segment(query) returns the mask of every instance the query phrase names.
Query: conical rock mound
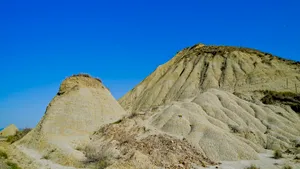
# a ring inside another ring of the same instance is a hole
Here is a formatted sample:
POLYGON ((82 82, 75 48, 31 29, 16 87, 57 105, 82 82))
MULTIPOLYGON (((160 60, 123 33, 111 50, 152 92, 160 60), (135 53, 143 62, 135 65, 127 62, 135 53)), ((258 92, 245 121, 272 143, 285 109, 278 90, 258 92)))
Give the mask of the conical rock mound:
POLYGON ((103 125, 113 122, 121 118, 126 113, 123 109, 104 86, 99 79, 92 78, 88 75, 83 75, 81 74, 72 76, 63 81, 57 95, 48 106, 44 116, 36 127, 27 135, 23 139, 16 143, 20 150, 28 154, 28 152, 35 151, 42 156, 45 156, 56 162, 66 165, 73 165, 73 159, 77 160, 84 160, 84 155, 77 150, 84 147, 84 145, 90 141, 89 136, 103 125))
POLYGON ((136 111, 149 110, 149 108, 179 100, 183 100, 189 98, 194 97, 199 93, 211 88, 218 88, 226 91, 246 94, 261 90, 286 91, 295 92, 297 89, 297 84, 300 92, 300 64, 295 62, 282 59, 253 49, 222 46, 205 46, 201 44, 183 50, 179 52, 169 61, 165 64, 160 66, 148 77, 131 91, 119 100, 120 104, 128 111, 136 111))
POLYGON ((15 135, 17 133, 18 129, 14 124, 12 124, 8 126, 1 131, 0 132, 0 136, 6 137, 15 135))

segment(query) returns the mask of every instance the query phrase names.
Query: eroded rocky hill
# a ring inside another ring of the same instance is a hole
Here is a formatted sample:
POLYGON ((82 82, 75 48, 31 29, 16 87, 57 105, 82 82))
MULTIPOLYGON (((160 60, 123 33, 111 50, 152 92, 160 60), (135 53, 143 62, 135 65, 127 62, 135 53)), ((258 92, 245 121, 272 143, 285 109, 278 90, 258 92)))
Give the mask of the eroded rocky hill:
POLYGON ((78 150, 83 149, 90 140, 90 136, 103 125, 111 123, 121 118, 126 113, 110 93, 100 80, 84 74, 78 74, 70 77, 64 80, 61 85, 57 94, 47 107, 45 114, 37 126, 22 139, 14 144, 16 148, 16 158, 19 154, 23 154, 28 157, 28 161, 34 161, 28 165, 23 156, 19 159, 24 168, 47 168, 44 164, 48 164, 50 168, 61 168, 57 165, 50 164, 44 161, 47 160, 51 160, 51 162, 70 167, 75 166, 82 166, 82 162, 86 160, 84 153, 78 150))
POLYGON ((199 44, 192 47, 184 49, 176 54, 176 56, 166 63, 160 66, 148 77, 118 101, 128 112, 148 110, 156 106, 175 101, 187 99, 197 96, 199 92, 203 92, 211 88, 216 88, 233 93, 242 94, 252 99, 251 96, 254 96, 255 91, 262 91, 267 90, 280 92, 285 91, 295 92, 298 88, 300 92, 300 63, 283 59, 272 55, 268 53, 261 52, 253 49, 222 46, 206 46, 199 44))

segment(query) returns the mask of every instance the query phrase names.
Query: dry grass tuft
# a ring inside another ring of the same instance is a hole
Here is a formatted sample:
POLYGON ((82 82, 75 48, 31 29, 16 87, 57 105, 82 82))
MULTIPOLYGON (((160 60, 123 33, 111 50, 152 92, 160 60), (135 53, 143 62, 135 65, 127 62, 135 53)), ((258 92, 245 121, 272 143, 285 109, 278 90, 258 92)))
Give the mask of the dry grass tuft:
POLYGON ((21 139, 33 129, 27 128, 25 128, 25 129, 21 131, 17 131, 17 132, 14 136, 10 136, 7 138, 7 142, 11 143, 11 144, 21 139))
POLYGON ((8 157, 7 153, 3 151, 0 150, 0 159, 7 159, 8 157))
POLYGON ((9 166, 10 166, 11 169, 21 169, 17 164, 9 161, 5 163, 9 166))
POLYGON ((287 165, 285 165, 285 167, 284 165, 282 169, 293 169, 291 166, 287 165))
POLYGON ((261 169, 255 165, 252 164, 251 166, 244 168, 247 169, 261 169))
POLYGON ((103 169, 107 168, 110 164, 108 163, 107 159, 102 159, 97 162, 95 167, 97 168, 95 169, 103 169))
POLYGON ((279 150, 275 150, 273 154, 273 156, 275 159, 279 159, 283 157, 282 152, 279 150))

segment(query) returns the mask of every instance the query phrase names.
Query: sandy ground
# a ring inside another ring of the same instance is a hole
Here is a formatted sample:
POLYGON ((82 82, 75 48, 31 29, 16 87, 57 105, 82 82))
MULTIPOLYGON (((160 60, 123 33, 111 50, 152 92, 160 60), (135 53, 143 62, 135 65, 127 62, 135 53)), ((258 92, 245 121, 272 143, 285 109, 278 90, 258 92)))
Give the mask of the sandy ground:
POLYGON ((49 160, 43 159, 42 155, 40 154, 36 151, 29 149, 28 149, 24 147, 18 146, 19 151, 20 150, 34 160, 34 162, 40 165, 40 169, 77 169, 73 167, 68 167, 57 164, 49 160))
MULTIPOLYGON (((20 151, 22 151, 24 153, 34 161, 40 168, 38 169, 75 169, 74 167, 70 167, 62 166, 53 162, 49 160, 43 159, 41 154, 33 150, 25 148, 26 147, 18 147, 20 151)), ((9 144, 6 142, 2 140, 0 140, 0 149, 3 150, 7 152, 9 151, 8 148, 9 144)), ((1 169, 1 166, 0 168, 1 169)))
POLYGON ((6 138, 0 138, 0 142, 2 142, 6 141, 6 138))
MULTIPOLYGON (((211 166, 206 168, 200 167, 195 167, 198 169, 217 169, 215 168, 222 169, 244 169, 249 166, 254 165, 260 168, 261 169, 282 169, 284 165, 288 165, 293 167, 293 169, 300 169, 300 163, 297 163, 293 162, 291 158, 285 155, 284 158, 280 159, 276 159, 272 158, 273 154, 272 156, 273 151, 268 150, 264 153, 259 154, 259 160, 252 160, 230 161, 222 161, 220 165, 216 166, 211 166)), ((76 168, 62 166, 58 164, 51 162, 53 161, 43 159, 41 155, 38 153, 32 150, 22 147, 17 147, 20 149, 25 153, 31 157, 37 163, 41 166, 41 169, 74 169, 76 168)), ((5 142, 0 141, 0 146, 3 150, 7 149, 8 144, 5 142)))
POLYGON ((218 166, 212 166, 206 168, 211 169, 215 169, 218 167, 218 169, 244 169, 252 165, 254 165, 260 168, 261 169, 282 169, 284 165, 288 165, 293 167, 293 169, 300 169, 300 163, 295 163, 288 157, 280 159, 274 159, 272 153, 274 152, 272 151, 268 150, 266 151, 268 152, 259 154, 259 160, 251 160, 231 161, 223 161, 221 162, 222 164, 218 166))

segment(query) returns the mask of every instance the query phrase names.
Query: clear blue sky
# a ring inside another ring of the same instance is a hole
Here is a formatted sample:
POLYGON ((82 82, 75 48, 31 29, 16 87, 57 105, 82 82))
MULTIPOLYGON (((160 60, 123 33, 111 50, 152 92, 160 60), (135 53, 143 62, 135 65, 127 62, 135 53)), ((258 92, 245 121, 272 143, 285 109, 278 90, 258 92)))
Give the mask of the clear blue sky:
POLYGON ((40 0, 36 1, 26 0, 1 0, 0 5, 0 69, 1 73, 0 92, 0 128, 12 123, 20 127, 34 127, 43 115, 48 103, 56 93, 61 82, 66 77, 81 72, 85 72, 97 77, 100 77, 116 98, 123 95, 148 75, 159 65, 173 57, 175 53, 183 48, 197 43, 251 47, 286 58, 299 61, 300 31, 299 11, 300 1, 296 0, 253 0, 249 1, 227 0, 170 1, 166 0, 106 1, 70 1, 40 0))

